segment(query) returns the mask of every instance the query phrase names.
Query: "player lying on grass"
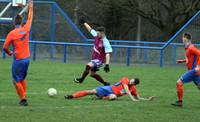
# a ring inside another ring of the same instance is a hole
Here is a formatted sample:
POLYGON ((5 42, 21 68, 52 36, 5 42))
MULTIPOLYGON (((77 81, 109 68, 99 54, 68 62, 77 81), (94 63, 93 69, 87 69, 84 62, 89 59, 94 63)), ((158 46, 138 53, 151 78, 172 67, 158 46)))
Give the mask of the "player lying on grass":
POLYGON ((20 100, 19 104, 22 106, 27 106, 28 104, 26 97, 26 76, 28 71, 29 63, 30 52, 29 49, 29 33, 31 28, 33 16, 33 4, 32 0, 29 0, 28 6, 29 6, 28 12, 29 10, 28 19, 25 25, 23 27, 22 25, 23 19, 21 15, 17 15, 15 18, 14 25, 15 23, 15 29, 9 33, 4 44, 3 48, 6 53, 10 56, 12 56, 13 54, 12 73, 12 79, 14 84, 17 91, 18 97, 19 95, 20 100), (14 49, 14 52, 10 51, 9 48, 10 45, 12 45, 14 49))
POLYGON ((89 73, 90 73, 90 76, 94 78, 98 81, 106 86, 107 85, 111 85, 108 82, 104 81, 104 80, 101 76, 96 73, 103 64, 105 65, 104 67, 104 71, 107 72, 111 71, 110 70, 109 68, 110 58, 110 54, 112 53, 112 49, 110 44, 108 40, 105 35, 105 28, 103 27, 98 27, 96 31, 90 27, 90 24, 89 26, 87 22, 86 24, 84 17, 81 17, 80 19, 80 23, 84 25, 86 28, 91 34, 94 38, 94 45, 92 53, 92 58, 91 62, 90 62, 86 65, 85 70, 80 78, 76 78, 73 80, 77 83, 82 83, 89 73))
POLYGON ((189 33, 184 33, 182 39, 183 43, 185 47, 185 59, 183 60, 177 60, 177 63, 185 63, 189 71, 183 75, 179 78, 176 85, 177 89, 177 91, 178 101, 177 101, 171 105, 176 106, 177 106, 181 107, 183 104, 183 84, 192 82, 193 81, 196 86, 200 89, 200 73, 199 69, 200 63, 199 57, 200 59, 200 51, 191 43, 192 37, 189 33))
POLYGON ((128 78, 122 78, 121 81, 111 86, 106 86, 98 87, 95 89, 91 90, 81 91, 77 92, 72 95, 67 95, 66 94, 65 99, 73 99, 83 97, 89 95, 96 95, 97 97, 98 98, 106 100, 114 100, 118 98, 116 97, 120 97, 126 95, 127 93, 132 101, 147 100, 152 100, 153 98, 154 97, 144 98, 140 97, 137 93, 136 87, 134 87, 140 83, 140 80, 137 78, 129 80, 128 78))

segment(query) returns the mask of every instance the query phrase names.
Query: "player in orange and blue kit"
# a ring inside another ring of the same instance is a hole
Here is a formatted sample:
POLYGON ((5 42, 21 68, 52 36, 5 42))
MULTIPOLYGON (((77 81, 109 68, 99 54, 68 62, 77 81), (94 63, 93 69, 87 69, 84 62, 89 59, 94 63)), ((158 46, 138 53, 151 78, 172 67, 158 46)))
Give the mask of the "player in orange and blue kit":
POLYGON ((183 102, 183 84, 187 83, 194 82, 194 83, 200 90, 200 73, 199 69, 200 63, 200 52, 191 42, 192 38, 191 34, 187 33, 184 33, 183 36, 183 40, 182 38, 183 43, 185 46, 185 59, 183 60, 177 60, 177 63, 185 63, 187 66, 187 68, 189 71, 180 77, 176 84, 177 90, 178 101, 177 101, 171 105, 181 107, 183 102))
POLYGON ((22 24, 23 19, 21 15, 17 15, 15 18, 14 25, 15 23, 15 29, 10 32, 7 36, 6 40, 3 47, 4 51, 10 56, 14 55, 13 56, 12 73, 13 84, 14 83, 17 93, 20 99, 20 100, 19 104, 22 106, 28 106, 28 103, 26 97, 26 77, 29 65, 29 59, 30 55, 29 46, 29 33, 31 28, 33 17, 33 4, 32 0, 29 0, 28 7, 29 5, 28 10, 29 10, 28 19, 25 25, 23 27, 22 24), (12 45, 14 50, 13 52, 9 50, 9 46, 12 45))
POLYGON ((99 99, 110 100, 114 100, 118 98, 116 97, 120 97, 128 94, 132 101, 147 100, 151 100, 155 97, 143 98, 138 95, 138 94, 135 86, 139 84, 140 80, 137 78, 136 78, 129 80, 129 79, 125 77, 120 80, 121 81, 111 86, 106 86, 98 87, 95 89, 91 90, 81 91, 77 92, 72 95, 67 95, 66 94, 65 99, 73 99, 82 97, 90 95, 96 95, 98 99, 101 98, 99 99))

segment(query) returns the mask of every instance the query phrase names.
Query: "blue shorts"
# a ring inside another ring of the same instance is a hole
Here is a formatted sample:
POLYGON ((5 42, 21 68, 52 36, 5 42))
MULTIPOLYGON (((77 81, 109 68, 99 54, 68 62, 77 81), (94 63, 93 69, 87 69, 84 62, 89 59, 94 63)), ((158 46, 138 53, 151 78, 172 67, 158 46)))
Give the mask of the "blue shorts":
POLYGON ((196 85, 200 85, 200 76, 196 75, 196 71, 195 70, 191 70, 189 71, 182 76, 181 76, 180 80, 181 80, 183 84, 186 83, 194 82, 196 85))
POLYGON ((97 91, 96 96, 99 97, 105 97, 111 95, 109 94, 113 94, 113 92, 111 86, 105 86, 101 87, 97 87, 96 90, 97 91))
POLYGON ((102 61, 101 61, 97 59, 93 60, 91 60, 91 62, 93 65, 92 69, 90 70, 94 72, 95 72, 99 70, 99 69, 102 65, 103 64, 102 61))
POLYGON ((24 80, 25 80, 28 70, 29 65, 29 61, 30 63, 29 59, 24 59, 22 60, 13 60, 12 69, 12 79, 16 82, 20 82, 24 80))

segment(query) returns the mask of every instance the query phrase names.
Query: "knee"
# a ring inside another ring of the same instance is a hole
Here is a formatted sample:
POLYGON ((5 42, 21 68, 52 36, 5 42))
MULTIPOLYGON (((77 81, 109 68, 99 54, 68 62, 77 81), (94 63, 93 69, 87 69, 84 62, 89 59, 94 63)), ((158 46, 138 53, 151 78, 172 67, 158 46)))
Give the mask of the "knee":
POLYGON ((182 80, 179 79, 176 84, 177 85, 183 85, 183 84, 182 80))
POLYGON ((91 67, 88 65, 86 65, 85 69, 86 71, 90 71, 91 67))
POLYGON ((91 95, 96 94, 97 93, 95 89, 91 90, 88 90, 87 93, 91 95))

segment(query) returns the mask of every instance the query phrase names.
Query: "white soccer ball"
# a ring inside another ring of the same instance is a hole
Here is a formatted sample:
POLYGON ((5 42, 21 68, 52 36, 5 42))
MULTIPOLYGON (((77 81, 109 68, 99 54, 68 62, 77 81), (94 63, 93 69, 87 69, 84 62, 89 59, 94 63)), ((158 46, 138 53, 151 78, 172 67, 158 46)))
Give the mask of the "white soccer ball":
POLYGON ((57 90, 54 88, 49 88, 48 91, 48 95, 49 97, 53 97, 57 95, 57 90))

